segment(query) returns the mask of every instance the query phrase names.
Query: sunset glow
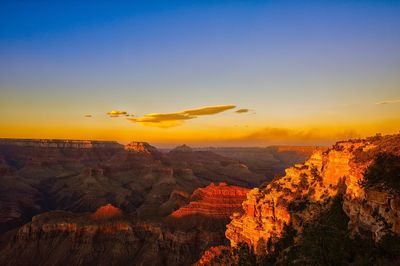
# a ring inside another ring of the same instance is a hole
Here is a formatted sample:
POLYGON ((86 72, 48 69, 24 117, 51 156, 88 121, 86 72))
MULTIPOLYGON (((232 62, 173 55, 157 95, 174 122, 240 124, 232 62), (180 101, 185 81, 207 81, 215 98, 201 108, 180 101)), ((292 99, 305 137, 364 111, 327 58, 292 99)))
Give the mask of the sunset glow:
POLYGON ((116 140, 122 142, 141 140, 164 146, 173 146, 183 142, 201 146, 214 145, 234 145, 251 146, 275 144, 329 144, 340 139, 366 136, 380 132, 384 134, 398 132, 400 124, 400 28, 399 3, 391 1, 343 2, 298 5, 294 2, 287 6, 284 2, 234 1, 228 4, 207 1, 195 4, 177 0, 170 4, 136 1, 132 5, 84 4, 77 6, 66 4, 54 6, 50 1, 47 5, 6 3, 1 4, 0 51, 0 137, 116 140))

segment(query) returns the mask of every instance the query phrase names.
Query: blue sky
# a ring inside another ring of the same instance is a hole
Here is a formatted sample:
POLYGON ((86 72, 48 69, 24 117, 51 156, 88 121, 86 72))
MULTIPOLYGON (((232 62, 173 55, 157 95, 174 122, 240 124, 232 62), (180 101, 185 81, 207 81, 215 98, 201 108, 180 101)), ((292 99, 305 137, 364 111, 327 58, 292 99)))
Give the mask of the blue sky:
MULTIPOLYGON (((250 126, 254 130, 264 127, 309 127, 310 121, 318 125, 328 119, 350 123, 364 121, 367 113, 371 123, 385 119, 392 119, 399 115, 399 104, 393 104, 377 109, 374 102, 400 99, 400 1, 134 1, 130 3, 97 1, 75 2, 60 4, 53 1, 25 1, 17 3, 10 1, 0 3, 0 81, 2 121, 8 136, 26 124, 39 128, 43 125, 61 126, 54 121, 65 121, 69 127, 78 128, 87 121, 79 121, 84 113, 103 114, 113 109, 122 109, 140 115, 157 112, 172 112, 201 106, 230 104, 255 110, 256 115, 219 119, 215 117, 197 123, 211 127, 221 124, 250 126)), ((115 125, 105 117, 92 123, 100 127, 118 127, 127 121, 115 125)), ((123 125, 124 130, 144 131, 139 125, 123 125)))

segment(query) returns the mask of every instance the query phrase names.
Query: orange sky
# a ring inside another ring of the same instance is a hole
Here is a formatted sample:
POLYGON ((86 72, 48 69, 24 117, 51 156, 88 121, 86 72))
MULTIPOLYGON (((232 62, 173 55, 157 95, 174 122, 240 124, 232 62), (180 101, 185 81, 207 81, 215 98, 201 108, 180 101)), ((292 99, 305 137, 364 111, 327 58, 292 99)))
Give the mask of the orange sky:
MULTIPOLYGON (((146 141, 162 147, 169 147, 183 143, 190 144, 194 146, 261 146, 277 144, 302 145, 326 145, 338 140, 357 137, 362 137, 379 133, 388 134, 398 132, 400 123, 399 116, 387 114, 380 117, 376 114, 380 108, 393 108, 389 106, 383 106, 371 104, 371 114, 357 117, 355 115, 346 117, 346 109, 342 113, 320 114, 316 113, 305 116, 282 117, 278 118, 263 115, 254 110, 244 113, 237 113, 238 108, 228 110, 215 114, 197 116, 182 120, 171 120, 148 124, 130 121, 131 117, 124 115, 117 117, 111 117, 104 112, 87 117, 83 114, 48 117, 42 117, 38 114, 29 116, 29 118, 17 119, 20 114, 14 114, 14 119, 10 119, 11 113, 6 120, 3 116, 0 128, 0 137, 33 138, 85 139, 114 140, 124 143, 134 140, 139 141, 146 141)), ((171 118, 171 113, 166 114, 171 118)), ((395 108, 393 114, 397 114, 395 108)))

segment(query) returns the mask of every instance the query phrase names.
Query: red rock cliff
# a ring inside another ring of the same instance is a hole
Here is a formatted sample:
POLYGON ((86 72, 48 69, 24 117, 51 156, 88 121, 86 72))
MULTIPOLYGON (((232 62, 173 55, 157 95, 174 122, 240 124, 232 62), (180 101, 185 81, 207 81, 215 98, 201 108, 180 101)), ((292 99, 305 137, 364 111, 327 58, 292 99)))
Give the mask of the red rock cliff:
POLYGON ((241 204, 246 197, 246 193, 250 190, 249 189, 237 186, 231 186, 224 183, 220 183, 216 185, 213 183, 204 188, 199 188, 194 191, 191 197, 191 202, 187 205, 178 209, 171 214, 172 217, 177 218, 193 215, 202 215, 210 217, 219 217, 224 218, 229 217, 232 213, 241 211, 241 204))
POLYGON ((267 242, 281 237, 285 224, 292 223, 297 230, 301 231, 301 225, 316 216, 319 210, 310 208, 302 209, 292 207, 305 202, 321 203, 341 192, 344 196, 343 207, 350 219, 349 224, 349 231, 354 234, 362 228, 370 231, 376 241, 389 231, 400 234, 400 196, 389 189, 379 188, 366 188, 361 185, 364 178, 365 171, 372 162, 376 154, 382 152, 388 152, 400 155, 400 135, 384 136, 379 136, 362 140, 339 142, 326 152, 316 151, 306 163, 286 169, 286 175, 273 181, 263 188, 256 188, 247 193, 247 200, 242 203, 245 214, 235 213, 227 227, 226 235, 232 246, 236 246, 239 242, 245 242, 253 247, 257 254, 267 251, 267 242))

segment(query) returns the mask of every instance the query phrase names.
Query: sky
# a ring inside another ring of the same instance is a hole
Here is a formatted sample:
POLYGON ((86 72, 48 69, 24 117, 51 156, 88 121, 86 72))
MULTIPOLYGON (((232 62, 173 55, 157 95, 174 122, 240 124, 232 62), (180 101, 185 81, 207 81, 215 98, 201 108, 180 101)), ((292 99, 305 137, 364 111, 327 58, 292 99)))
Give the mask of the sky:
POLYGON ((45 1, 0 1, 0 137, 13 138, 37 138, 114 140, 124 143, 131 141, 146 141, 162 147, 170 147, 183 143, 195 146, 262 146, 278 144, 297 145, 326 145, 342 139, 362 137, 378 133, 391 134, 400 131, 400 1, 206 1, 148 1, 45 1))

